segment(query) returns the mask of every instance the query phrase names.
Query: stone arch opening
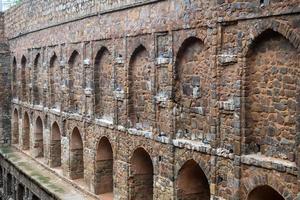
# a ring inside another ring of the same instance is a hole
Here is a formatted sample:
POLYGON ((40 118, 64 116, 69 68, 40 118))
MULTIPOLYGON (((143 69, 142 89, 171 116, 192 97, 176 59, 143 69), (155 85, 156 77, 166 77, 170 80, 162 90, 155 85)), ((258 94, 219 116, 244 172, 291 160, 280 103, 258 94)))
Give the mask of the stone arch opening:
POLYGON ((111 144, 107 138, 103 137, 98 144, 97 149, 96 155, 95 170, 95 194, 113 193, 113 152, 111 144))
POLYGON ((296 95, 300 90, 297 80, 300 75, 299 64, 300 56, 297 51, 291 43, 279 33, 272 30, 268 29, 255 39, 248 52, 246 58, 245 89, 245 128, 244 143, 245 141, 244 151, 246 154, 255 153, 260 153, 266 156, 274 157, 295 162, 295 150, 296 146, 295 142, 297 118, 297 105, 300 105, 297 101, 296 95))
POLYGON ((32 200, 40 200, 40 198, 38 197, 34 194, 33 193, 32 200))
POLYGON ((7 175, 7 194, 8 196, 12 196, 13 192, 13 179, 11 174, 9 172, 7 175))
POLYGON ((79 109, 81 101, 80 102, 82 84, 81 81, 82 76, 81 63, 80 57, 79 53, 75 50, 71 55, 68 63, 69 67, 69 96, 70 94, 69 103, 69 110, 72 112, 79 112, 79 109))
POLYGON ((113 75, 113 69, 111 55, 107 48, 103 47, 97 52, 95 59, 94 68, 94 80, 95 102, 95 113, 96 117, 103 118, 113 122, 114 107, 113 103, 112 105, 113 99, 113 85, 112 81, 113 75))
POLYGON ((210 127, 206 115, 206 109, 209 104, 209 84, 210 80, 209 73, 209 65, 207 62, 208 50, 201 39, 194 37, 190 37, 184 41, 178 51, 175 64, 175 76, 174 91, 175 97, 174 101, 177 103, 177 107, 180 112, 176 115, 176 132, 178 138, 183 138, 204 141, 208 139, 205 134, 209 132, 210 127))
POLYGON ((153 123, 155 117, 154 117, 152 101, 152 79, 154 75, 153 68, 152 68, 148 52, 144 46, 140 45, 140 46, 136 48, 132 55, 130 59, 129 66, 128 76, 129 82, 129 95, 128 116, 132 126, 135 127, 145 129, 150 129, 153 123))
POLYGON ((129 185, 131 193, 130 195, 130 199, 141 200, 152 200, 153 198, 153 164, 150 156, 143 148, 139 148, 134 151, 134 152, 131 158, 130 163, 131 164, 130 169, 130 174, 129 185))
POLYGON ((50 152, 50 167, 60 167, 61 165, 61 134, 59 126, 57 123, 58 122, 54 122, 51 129, 51 135, 50 152))
POLYGON ((21 92, 22 101, 28 101, 27 94, 27 89, 26 85, 27 79, 28 73, 27 75, 27 70, 26 65, 27 61, 25 57, 26 56, 22 56, 21 63, 21 88, 22 94, 21 92))
POLYGON ((51 58, 50 61, 50 103, 52 108, 57 108, 59 105, 59 97, 60 85, 60 81, 61 73, 59 67, 58 59, 55 53, 54 53, 51 58))
POLYGON ((249 193, 247 200, 263 200, 267 199, 278 200, 284 200, 284 198, 275 190, 271 187, 267 185, 265 185, 257 187, 249 193))
POLYGON ((17 200, 23 200, 25 196, 25 188, 22 184, 18 184, 17 191, 17 200))
POLYGON ((41 57, 39 52, 34 59, 33 74, 33 104, 39 105, 40 103, 40 95, 41 89, 40 85, 42 84, 41 81, 42 81, 40 77, 41 77, 41 57))
POLYGON ((44 151, 43 134, 43 123, 41 118, 39 117, 37 117, 35 125, 34 144, 34 151, 35 157, 44 157, 44 151))
POLYGON ((84 178, 84 170, 83 151, 83 142, 79 129, 76 127, 75 126, 71 135, 70 155, 70 178, 73 179, 79 179, 84 178))
POLYGON ((12 131, 12 143, 14 144, 18 144, 19 142, 19 118, 18 111, 16 108, 13 113, 13 117, 12 124, 13 122, 12 131))
POLYGON ((23 118, 23 126, 22 143, 22 149, 25 150, 29 150, 30 146, 30 121, 29 116, 27 112, 25 112, 23 118))
POLYGON ((12 73, 13 77, 12 76, 13 80, 13 83, 12 81, 13 87, 13 97, 16 98, 17 96, 17 87, 18 89, 17 84, 17 75, 18 77, 17 72, 17 62, 15 56, 13 59, 12 67, 13 71, 12 73))
POLYGON ((3 182, 4 184, 3 175, 3 169, 4 168, 0 167, 0 188, 3 188, 3 182))
POLYGON ((205 174, 199 165, 193 160, 189 160, 183 165, 179 171, 176 184, 177 198, 183 200, 191 200, 189 199, 198 200, 209 200, 210 198, 210 189, 208 180, 205 174))

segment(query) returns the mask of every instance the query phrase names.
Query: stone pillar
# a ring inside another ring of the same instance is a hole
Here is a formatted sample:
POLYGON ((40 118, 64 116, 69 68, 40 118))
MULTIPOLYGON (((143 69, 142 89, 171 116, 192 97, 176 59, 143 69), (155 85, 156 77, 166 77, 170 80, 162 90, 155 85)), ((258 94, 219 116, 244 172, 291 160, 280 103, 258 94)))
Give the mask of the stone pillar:
POLYGON ((50 126, 49 128, 48 124, 44 124, 43 139, 43 148, 45 160, 45 163, 48 165, 50 165, 50 147, 51 139, 50 126))
POLYGON ((129 170, 129 166, 130 164, 121 160, 115 160, 114 165, 114 199, 124 200, 128 200, 129 198, 129 194, 130 192, 128 186, 129 170))
POLYGON ((83 154, 84 154, 84 161, 83 159, 84 165, 84 178, 85 182, 88 187, 89 191, 90 191, 93 193, 95 193, 95 188, 94 179, 95 169, 94 165, 95 159, 94 159, 95 157, 94 150, 90 147, 85 146, 83 154))
POLYGON ((93 78, 92 74, 93 74, 90 64, 90 60, 88 59, 86 59, 82 62, 84 63, 85 77, 85 87, 84 91, 85 97, 84 113, 88 118, 92 117, 93 113, 93 107, 94 105, 93 100, 93 96, 94 92, 92 88, 92 82, 93 78))
POLYGON ((66 112, 69 110, 69 78, 69 74, 68 72, 69 66, 63 61, 60 62, 60 66, 62 73, 62 77, 61 92, 61 111, 66 112))
MULTIPOLYGON (((70 149, 69 144, 69 137, 67 136, 62 136, 61 139, 61 146, 62 150, 61 155, 62 160, 61 161, 63 171, 63 175, 69 177, 70 175, 70 160, 69 153, 70 149)), ((62 130, 65 131, 67 130, 62 130)))
POLYGON ((159 175, 154 175, 154 184, 153 199, 159 200, 162 199, 166 199, 173 200, 174 198, 174 186, 175 188, 174 182, 167 178, 163 177, 159 175))

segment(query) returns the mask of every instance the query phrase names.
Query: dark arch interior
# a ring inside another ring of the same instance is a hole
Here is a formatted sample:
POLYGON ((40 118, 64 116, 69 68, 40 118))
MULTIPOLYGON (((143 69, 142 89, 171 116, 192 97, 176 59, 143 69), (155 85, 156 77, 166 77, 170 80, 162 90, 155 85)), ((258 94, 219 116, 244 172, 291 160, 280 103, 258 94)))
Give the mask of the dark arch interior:
POLYGON ((98 145, 96 157, 95 168, 96 174, 96 178, 95 182, 96 186, 95 185, 96 190, 96 194, 113 193, 113 153, 111 145, 109 141, 106 137, 102 137, 98 145))
POLYGON ((131 192, 132 199, 142 200, 146 199, 147 200, 152 200, 153 198, 153 166, 151 158, 149 154, 142 148, 139 148, 135 150, 131 159, 131 176, 133 177, 130 177, 129 183, 132 193, 131 192))
POLYGON ((75 89, 80 86, 80 82, 81 82, 79 77, 81 77, 80 66, 80 61, 79 54, 77 51, 73 51, 68 63, 69 65, 69 83, 68 83, 70 91, 69 96, 70 94, 70 103, 69 108, 71 111, 78 112, 79 110, 80 103, 80 99, 78 99, 78 96, 80 96, 78 89, 75 89))
POLYGON ((23 150, 27 150, 31 147, 29 146, 30 144, 30 122, 29 117, 27 112, 25 112, 23 122, 23 126, 22 143, 23 143, 22 148, 23 150))
POLYGON ((180 170, 178 175, 177 186, 177 195, 178 199, 187 200, 193 199, 194 200, 209 200, 210 198, 210 193, 209 184, 205 174, 204 173, 200 167, 194 160, 190 160, 185 163, 180 170))
POLYGON ((112 71, 111 58, 110 53, 106 47, 102 47, 97 53, 95 58, 94 65, 94 85, 95 91, 94 89, 95 97, 95 113, 96 117, 100 118, 104 116, 108 116, 113 112, 110 108, 110 103, 109 105, 110 100, 109 96, 110 96, 112 90, 110 82, 110 80, 112 76, 112 71))
POLYGON ((21 63, 21 78, 22 88, 21 86, 22 90, 22 94, 21 96, 23 101, 27 101, 26 90, 26 65, 27 60, 26 60, 25 56, 22 56, 21 63))
POLYGON ((151 110, 151 100, 149 97, 151 96, 151 92, 149 88, 147 88, 147 83, 151 77, 151 71, 149 67, 149 54, 147 50, 144 46, 140 45, 135 50, 132 55, 130 59, 129 66, 129 75, 128 80, 129 78, 129 106, 128 104, 129 118, 133 127, 138 125, 144 129, 148 129, 150 124, 149 123, 151 120, 149 113, 151 110), (142 103, 140 99, 144 99, 142 103))
POLYGON ((17 200, 23 200, 25 196, 25 188, 22 184, 18 184, 18 188, 17 191, 18 189, 17 193, 18 191, 18 196, 17 200))
POLYGON ((71 136, 70 155, 70 178, 73 179, 77 179, 84 178, 84 170, 83 151, 83 142, 79 131, 78 128, 74 128, 72 133, 71 136))
POLYGON ((34 144, 35 154, 36 157, 43 157, 44 155, 44 149, 43 144, 44 146, 43 139, 43 123, 41 118, 39 116, 36 121, 35 130, 35 140, 34 144))
POLYGON ((292 43, 281 34, 268 28, 258 36, 251 44, 246 56, 245 80, 244 84, 245 94, 244 106, 245 110, 245 123, 244 140, 245 146, 243 150, 245 154, 260 153, 263 155, 291 161, 295 162, 295 143, 293 141, 296 134, 297 119, 293 117, 297 116, 297 104, 299 104, 297 97, 297 91, 299 88, 297 81, 300 75, 298 66, 300 57, 292 43), (287 123, 281 118, 287 114, 290 116, 287 123), (281 142, 284 140, 291 141, 286 143, 281 142), (288 99, 289 105, 285 104, 288 99), (277 106, 284 105, 283 108, 277 106))
POLYGON ((81 136, 79 131, 78 128, 74 128, 74 129, 71 136, 71 149, 81 149, 83 148, 83 144, 81 136))
POLYGON ((19 119, 18 112, 15 108, 13 115, 13 134, 12 143, 14 144, 18 144, 19 142, 19 119))
POLYGON ((284 198, 275 190, 272 187, 266 185, 258 187, 251 191, 249 195, 248 196, 248 200, 284 200, 284 198))
POLYGON ((54 53, 51 58, 50 61, 50 102, 52 107, 55 107, 56 105, 56 101, 60 100, 56 98, 59 95, 55 94, 58 92, 56 88, 60 86, 60 81, 57 77, 59 73, 57 67, 57 57, 55 53, 54 53))
POLYGON ((61 135, 59 127, 57 123, 58 122, 54 122, 52 126, 51 133, 50 153, 50 167, 57 167, 61 166, 61 135))

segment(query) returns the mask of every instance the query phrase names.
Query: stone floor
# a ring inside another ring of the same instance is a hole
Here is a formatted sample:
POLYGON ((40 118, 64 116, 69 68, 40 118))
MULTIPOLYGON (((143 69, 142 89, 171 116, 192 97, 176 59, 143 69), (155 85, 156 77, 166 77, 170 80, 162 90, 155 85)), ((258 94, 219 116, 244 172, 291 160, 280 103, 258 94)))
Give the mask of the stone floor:
MULTIPOLYGON (((36 181, 41 185, 47 190, 54 194, 59 198, 63 200, 91 200, 98 199, 93 196, 83 192, 83 191, 79 190, 73 186, 71 182, 69 182, 58 176, 53 172, 46 168, 40 163, 36 161, 26 154, 19 151, 13 147, 0 147, 0 153, 6 157, 10 161, 20 170, 29 176, 36 181)), ((111 198, 102 198, 106 200, 111 198)))

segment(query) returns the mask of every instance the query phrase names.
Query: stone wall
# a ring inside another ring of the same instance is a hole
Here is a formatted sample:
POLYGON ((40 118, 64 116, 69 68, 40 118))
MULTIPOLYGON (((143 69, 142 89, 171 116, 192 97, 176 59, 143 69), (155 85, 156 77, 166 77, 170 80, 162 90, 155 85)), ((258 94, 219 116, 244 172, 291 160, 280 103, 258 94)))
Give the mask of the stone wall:
POLYGON ((57 197, 41 188, 41 186, 30 178, 27 173, 25 174, 11 163, 10 161, 1 155, 0 158, 1 167, 0 170, 1 174, 0 175, 1 182, 0 189, 0 197, 3 199, 8 199, 8 198, 16 200, 41 200, 39 199, 48 200, 53 200, 58 199, 57 197))
POLYGON ((4 14, 0 12, 0 77, 1 75, 0 84, 0 90, 1 88, 0 97, 0 131, 0 144, 7 143, 7 144, 11 142, 11 134, 8 133, 12 130, 11 129, 10 123, 11 117, 10 113, 11 111, 11 106, 9 102, 11 101, 11 83, 12 79, 11 75, 10 66, 11 61, 9 49, 9 44, 8 46, 7 40, 5 36, 4 25, 4 14))
POLYGON ((247 199, 248 195, 258 198, 255 191, 266 191, 266 196, 279 195, 286 199, 299 199, 300 170, 299 75, 300 25, 299 21, 300 5, 298 0, 285 2, 272 0, 258 1, 254 0, 242 1, 195 1, 168 0, 156 1, 82 1, 48 2, 37 0, 35 6, 26 1, 5 13, 5 30, 13 56, 11 63, 14 80, 12 106, 13 146, 22 150, 30 150, 29 154, 33 157, 34 137, 38 117, 43 121, 43 133, 44 160, 37 160, 52 168, 59 167, 65 179, 78 179, 78 187, 82 190, 100 194, 113 191, 104 189, 113 185, 114 199, 199 199, 201 195, 206 199, 247 199), (101 160, 101 148, 103 144, 110 146, 112 156, 101 160), (53 148, 58 145, 62 146, 58 154, 53 148), (273 188, 260 190, 262 185, 273 188), (196 190, 195 185, 201 185, 202 190, 196 190), (106 143, 101 143, 103 137, 106 143))

